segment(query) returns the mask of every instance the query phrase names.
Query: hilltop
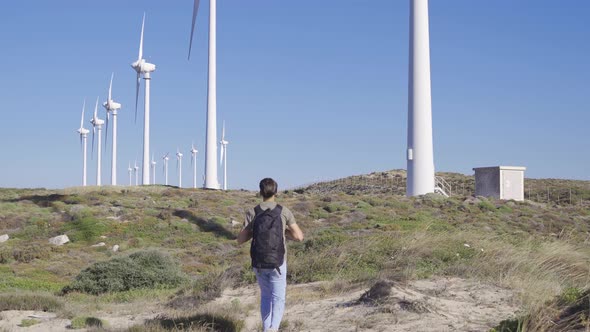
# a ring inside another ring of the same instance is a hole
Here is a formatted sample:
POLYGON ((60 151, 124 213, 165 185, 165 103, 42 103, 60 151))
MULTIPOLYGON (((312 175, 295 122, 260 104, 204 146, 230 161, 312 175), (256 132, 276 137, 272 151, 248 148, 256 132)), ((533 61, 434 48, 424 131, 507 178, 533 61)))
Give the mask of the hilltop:
MULTIPOLYGON (((325 182, 281 192, 278 199, 292 210, 306 235, 304 243, 289 243, 289 294, 285 331, 318 331, 315 313, 333 316, 323 330, 400 330, 445 328, 459 330, 482 330, 525 324, 529 330, 570 330, 588 323, 575 308, 588 297, 590 245, 590 183, 586 181, 530 180, 532 197, 536 197, 534 187, 550 186, 555 193, 573 191, 576 198, 570 202, 557 195, 555 200, 518 202, 493 200, 471 196, 473 177, 450 173, 442 174, 456 189, 450 199, 432 195, 415 198, 404 197, 405 173, 398 171, 389 171, 325 182), (371 286, 385 289, 384 295, 372 300, 371 286)), ((22 311, 4 311, 0 329, 17 320, 28 319, 29 310, 45 309, 56 314, 56 318, 38 318, 37 329, 62 328, 67 324, 101 325, 108 330, 168 330, 192 324, 194 330, 206 330, 205 326, 221 331, 251 330, 257 323, 256 293, 247 248, 235 245, 245 209, 259 202, 254 192, 197 190, 160 186, 136 187, 72 188, 66 190, 22 189, 0 189, 0 235, 8 233, 10 240, 0 244, 0 300, 3 310, 17 309, 22 311), (161 253, 177 264, 183 277, 179 285, 132 289, 95 295, 78 291, 63 293, 64 287, 71 285, 80 272, 98 262, 109 262, 147 251, 161 253), (48 238, 67 234, 71 242, 61 246, 49 245, 48 238)))

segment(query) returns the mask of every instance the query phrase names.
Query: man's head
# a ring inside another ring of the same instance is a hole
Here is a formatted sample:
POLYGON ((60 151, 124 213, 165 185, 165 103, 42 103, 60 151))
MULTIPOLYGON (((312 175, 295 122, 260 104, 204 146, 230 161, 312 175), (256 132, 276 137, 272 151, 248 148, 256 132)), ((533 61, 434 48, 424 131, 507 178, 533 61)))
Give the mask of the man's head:
POLYGON ((271 178, 265 178, 260 181, 259 187, 261 196, 266 200, 276 195, 278 187, 277 183, 271 178))

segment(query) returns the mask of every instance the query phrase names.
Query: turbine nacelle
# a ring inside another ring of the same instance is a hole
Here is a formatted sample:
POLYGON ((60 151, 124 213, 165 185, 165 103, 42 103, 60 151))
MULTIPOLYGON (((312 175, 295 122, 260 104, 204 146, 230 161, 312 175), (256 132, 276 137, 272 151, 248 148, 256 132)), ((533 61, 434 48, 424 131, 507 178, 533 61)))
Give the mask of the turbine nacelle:
POLYGON ((101 126, 106 122, 103 120, 98 118, 94 118, 90 120, 90 123, 95 127, 101 126))
POLYGON ((84 136, 88 135, 90 131, 87 129, 83 128, 79 128, 76 132, 77 132, 81 135, 84 136))
POLYGON ((138 74, 142 74, 154 72, 156 69, 156 65, 147 62, 143 59, 142 59, 132 63, 131 66, 138 74))
POLYGON ((103 103, 103 107, 107 110, 107 112, 115 111, 121 109, 122 105, 112 100, 107 100, 107 101, 103 103))

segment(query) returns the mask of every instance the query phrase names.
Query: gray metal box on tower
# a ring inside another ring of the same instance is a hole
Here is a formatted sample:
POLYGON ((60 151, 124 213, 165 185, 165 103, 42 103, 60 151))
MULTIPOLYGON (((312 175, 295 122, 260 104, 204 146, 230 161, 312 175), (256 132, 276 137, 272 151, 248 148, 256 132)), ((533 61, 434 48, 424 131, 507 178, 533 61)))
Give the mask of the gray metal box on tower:
POLYGON ((475 172, 475 195, 477 196, 492 197, 507 200, 524 201, 524 172, 527 167, 503 166, 496 166, 494 167, 490 167, 472 168, 475 172))

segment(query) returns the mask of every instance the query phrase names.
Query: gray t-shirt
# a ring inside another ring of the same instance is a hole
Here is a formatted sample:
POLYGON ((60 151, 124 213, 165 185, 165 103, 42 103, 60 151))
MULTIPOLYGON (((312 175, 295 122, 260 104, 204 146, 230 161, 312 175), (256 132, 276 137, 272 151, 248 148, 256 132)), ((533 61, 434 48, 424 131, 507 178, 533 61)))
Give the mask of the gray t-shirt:
MULTIPOLYGON (((286 226, 295 225, 296 223, 294 216, 290 210, 284 206, 281 205, 282 207, 281 219, 283 223, 283 230, 284 230, 283 234, 285 246, 285 254, 287 249, 285 233, 286 229, 286 226)), ((255 208, 250 208, 246 213, 244 228, 245 228, 251 231, 252 229, 252 222, 255 217, 255 208)), ((277 203, 275 202, 261 202, 260 206, 262 210, 273 209, 276 207, 277 203)))

